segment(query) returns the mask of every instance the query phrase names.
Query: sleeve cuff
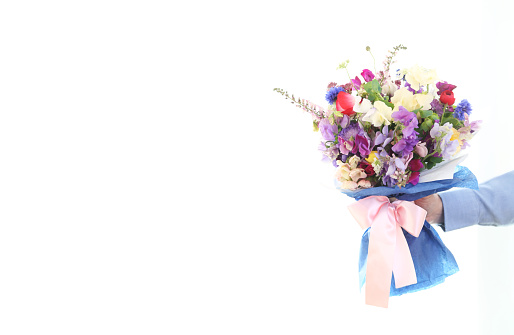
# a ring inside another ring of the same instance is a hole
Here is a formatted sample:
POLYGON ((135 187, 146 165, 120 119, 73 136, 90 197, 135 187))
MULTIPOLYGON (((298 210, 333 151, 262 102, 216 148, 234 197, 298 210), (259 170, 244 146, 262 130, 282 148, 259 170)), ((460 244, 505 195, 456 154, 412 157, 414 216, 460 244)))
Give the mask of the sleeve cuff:
POLYGON ((474 190, 464 188, 440 193, 439 192, 443 205, 444 225, 443 226, 444 231, 450 231, 471 226, 479 223, 479 214, 480 216, 479 204, 474 190))

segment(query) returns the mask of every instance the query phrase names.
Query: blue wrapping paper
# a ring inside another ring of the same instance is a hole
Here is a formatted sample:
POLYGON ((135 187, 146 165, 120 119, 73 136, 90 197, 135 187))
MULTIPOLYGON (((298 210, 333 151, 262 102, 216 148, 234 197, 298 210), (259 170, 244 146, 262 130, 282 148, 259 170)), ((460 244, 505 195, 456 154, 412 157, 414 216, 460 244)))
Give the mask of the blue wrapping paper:
MULTIPOLYGON (((411 253, 418 283, 396 289, 394 279, 394 273, 391 281, 390 296, 395 296, 427 289, 444 282, 446 278, 459 270, 457 263, 452 253, 444 244, 436 231, 426 220, 423 227, 417 238, 402 229, 411 253)), ((478 184, 477 179, 470 170, 464 167, 458 166, 452 179, 442 180, 418 184, 414 186, 410 184, 403 188, 378 187, 356 191, 340 190, 345 194, 358 200, 371 196, 383 196, 394 197, 400 200, 413 201, 426 196, 456 187, 462 187, 478 190, 478 184)), ((367 228, 362 236, 359 260, 359 281, 361 289, 365 282, 370 228, 367 228)))

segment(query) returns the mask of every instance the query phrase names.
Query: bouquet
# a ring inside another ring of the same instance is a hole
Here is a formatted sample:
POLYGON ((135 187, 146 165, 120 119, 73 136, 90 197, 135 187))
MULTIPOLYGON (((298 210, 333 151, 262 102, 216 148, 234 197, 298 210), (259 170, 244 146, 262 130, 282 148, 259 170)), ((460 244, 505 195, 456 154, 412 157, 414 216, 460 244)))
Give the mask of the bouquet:
POLYGON ((437 233, 425 220, 426 212, 411 201, 454 187, 478 188, 476 179, 469 169, 456 165, 466 157, 463 153, 480 127, 481 121, 470 121, 472 107, 465 98, 456 104, 454 92, 457 86, 438 79, 436 72, 416 65, 403 70, 397 70, 393 77, 389 70, 398 51, 406 49, 402 44, 394 48, 385 59, 383 71, 365 69, 352 79, 348 70, 349 61, 342 62, 337 69, 346 69, 349 81, 342 85, 332 82, 328 84, 325 95, 329 108, 323 108, 307 100, 297 98, 278 88, 273 89, 312 115, 314 130, 320 132, 322 139, 319 147, 324 159, 335 166, 335 182, 337 189, 359 201, 349 206, 349 211, 365 230, 362 240, 359 264, 361 288, 366 282, 366 303, 383 307, 388 306, 388 297, 425 289, 443 282, 446 277, 458 271, 458 267, 452 254, 444 245, 437 233))

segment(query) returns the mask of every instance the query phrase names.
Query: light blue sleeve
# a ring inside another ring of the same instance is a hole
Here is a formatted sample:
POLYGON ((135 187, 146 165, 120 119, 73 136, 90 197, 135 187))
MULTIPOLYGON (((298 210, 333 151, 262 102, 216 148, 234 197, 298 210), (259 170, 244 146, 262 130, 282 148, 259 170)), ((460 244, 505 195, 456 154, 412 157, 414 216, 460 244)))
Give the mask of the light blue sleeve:
POLYGON ((439 193, 442 200, 444 211, 444 230, 449 231, 466 227, 477 224, 482 225, 505 225, 514 223, 514 170, 503 175, 499 176, 479 185, 479 190, 463 189, 456 189, 439 193))

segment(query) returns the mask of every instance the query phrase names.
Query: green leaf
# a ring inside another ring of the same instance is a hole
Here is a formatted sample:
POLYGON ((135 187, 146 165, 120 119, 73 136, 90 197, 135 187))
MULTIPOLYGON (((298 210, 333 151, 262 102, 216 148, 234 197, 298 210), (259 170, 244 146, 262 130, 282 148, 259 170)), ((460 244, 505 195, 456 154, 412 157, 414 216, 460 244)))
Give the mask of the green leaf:
POLYGON ((386 101, 383 102, 389 107, 393 109, 394 109, 394 104, 390 102, 386 101))
POLYGON ((333 115, 337 116, 338 117, 343 117, 344 116, 341 112, 336 110, 333 115))
POLYGON ((443 158, 441 157, 435 157, 433 156, 429 158, 428 161, 435 164, 441 163, 443 160, 443 158))
POLYGON ((434 167, 435 165, 435 163, 430 162, 426 162, 425 165, 426 169, 428 169, 428 170, 434 167))
POLYGON ((420 114, 422 118, 426 118, 433 114, 433 111, 429 110, 422 110, 420 113, 420 114))
POLYGON ((375 79, 372 80, 362 85, 362 87, 368 94, 372 94, 373 92, 380 93, 381 93, 381 87, 379 81, 375 79))
POLYGON ((448 122, 452 124, 455 129, 458 129, 462 127, 463 126, 462 122, 457 119, 453 117, 449 117, 444 119, 444 123, 448 122))
POLYGON ((376 79, 374 79, 371 81, 372 85, 372 89, 377 92, 380 93, 381 93, 381 87, 379 81, 376 79))

